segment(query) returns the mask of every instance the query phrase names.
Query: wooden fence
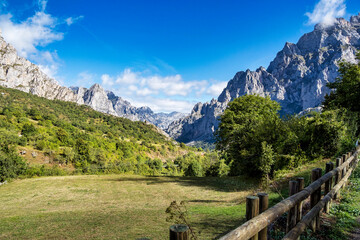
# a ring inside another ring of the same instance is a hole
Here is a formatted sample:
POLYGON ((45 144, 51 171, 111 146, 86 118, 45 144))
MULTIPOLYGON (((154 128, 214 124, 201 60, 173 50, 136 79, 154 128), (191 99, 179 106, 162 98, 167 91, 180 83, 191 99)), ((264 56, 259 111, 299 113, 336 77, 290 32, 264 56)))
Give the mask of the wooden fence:
MULTIPOLYGON (((287 221, 285 240, 291 240, 299 239, 300 235, 309 227, 314 231, 320 227, 319 215, 321 210, 327 213, 329 212, 331 200, 340 198, 340 191, 346 184, 352 172, 355 168, 359 160, 358 158, 359 146, 351 152, 343 154, 341 158, 336 159, 336 167, 334 170, 334 163, 330 162, 326 164, 325 173, 322 177, 323 170, 320 168, 313 169, 311 177, 312 183, 304 189, 304 178, 298 178, 289 182, 289 197, 268 209, 268 197, 266 193, 260 193, 255 196, 248 196, 246 200, 246 212, 247 222, 220 238, 220 240, 245 240, 249 239, 256 240, 258 239, 263 240, 267 240, 267 227, 286 212, 288 212, 287 221), (302 202, 310 196, 310 202, 311 208, 304 217, 302 214, 302 202), (322 195, 321 189, 324 184, 324 196, 321 200, 322 195)), ((188 240, 190 236, 188 228, 183 225, 183 227, 179 226, 179 232, 174 225, 170 229, 170 240, 188 240)))

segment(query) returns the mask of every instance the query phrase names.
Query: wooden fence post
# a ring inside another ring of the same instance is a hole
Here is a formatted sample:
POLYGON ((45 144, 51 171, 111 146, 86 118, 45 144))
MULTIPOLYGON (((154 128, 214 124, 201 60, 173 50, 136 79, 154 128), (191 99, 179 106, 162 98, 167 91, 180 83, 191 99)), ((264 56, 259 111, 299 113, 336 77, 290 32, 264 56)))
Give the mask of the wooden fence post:
MULTIPOLYGON (((329 180, 325 182, 325 190, 324 195, 327 195, 330 191, 332 188, 332 178, 329 179, 329 180)), ((331 171, 332 171, 334 166, 332 162, 328 162, 327 164, 326 162, 326 173, 330 172, 331 171)), ((324 211, 325 213, 329 213, 330 207, 330 201, 325 204, 324 211)))
MULTIPOLYGON (((340 182, 341 178, 341 174, 339 171, 335 176, 335 181, 334 185, 336 185, 340 182)), ((341 158, 337 158, 336 161, 336 167, 339 167, 341 164, 341 158)), ((334 199, 336 199, 334 200, 339 199, 340 195, 340 190, 335 194, 334 199)))
POLYGON ((177 225, 172 225, 170 228, 170 240, 190 240, 190 231, 188 226, 183 224, 175 224, 177 225))
MULTIPOLYGON (((316 200, 317 198, 316 205, 320 200, 321 202, 321 185, 316 192, 317 192, 317 195, 316 200)), ((317 227, 315 228, 320 229, 320 212, 319 212, 316 218, 316 225, 317 227)), ((317 168, 317 171, 318 179, 322 177, 322 170, 321 168, 317 168)))
MULTIPOLYGON (((246 199, 246 217, 247 221, 253 218, 259 214, 259 197, 255 196, 248 196, 246 199)), ((258 233, 257 233, 251 238, 249 239, 253 240, 258 240, 258 233)))
MULTIPOLYGON (((342 160, 340 165, 342 165, 345 161, 346 163, 346 161, 348 158, 348 153, 342 155, 342 160)), ((346 168, 343 168, 341 175, 341 180, 343 177, 344 175, 345 177, 346 172, 346 168)))
MULTIPOLYGON (((321 186, 311 194, 310 199, 311 209, 318 203, 320 199, 321 197, 321 186), (319 189, 320 191, 320 198, 319 197, 319 189)), ((312 172, 311 178, 312 182, 314 182, 318 179, 320 178, 321 174, 319 168, 315 168, 317 169, 313 169, 312 172)), ((313 232, 316 232, 316 229, 318 225, 318 217, 315 217, 313 221, 311 223, 311 228, 313 232)))
MULTIPOLYGON (((297 208, 297 219, 296 221, 297 223, 301 221, 302 217, 302 209, 303 201, 302 201, 298 203, 297 208)), ((298 183, 298 192, 302 191, 304 188, 304 179, 303 177, 299 177, 296 179, 298 183)))
MULTIPOLYGON (((297 215, 297 206, 296 204, 293 208, 292 207, 288 213, 287 219, 286 232, 288 232, 296 225, 297 215)), ((297 193, 298 191, 298 182, 296 181, 289 181, 289 196, 291 196, 297 193)))
MULTIPOLYGON (((268 208, 268 194, 266 193, 258 193, 257 195, 259 198, 259 214, 267 210, 268 208)), ((266 227, 260 231, 258 235, 258 240, 267 240, 267 227, 266 227)))

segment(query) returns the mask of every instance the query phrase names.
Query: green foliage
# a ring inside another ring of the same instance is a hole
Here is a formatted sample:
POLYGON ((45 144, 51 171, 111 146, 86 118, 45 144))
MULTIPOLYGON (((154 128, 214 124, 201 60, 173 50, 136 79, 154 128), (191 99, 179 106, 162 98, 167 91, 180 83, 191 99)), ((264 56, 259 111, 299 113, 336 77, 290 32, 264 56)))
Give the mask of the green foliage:
POLYGON ((191 161, 185 172, 185 176, 191 176, 202 177, 203 175, 203 169, 201 163, 197 161, 191 161))
POLYGON ((230 167, 226 164, 225 159, 222 158, 214 164, 209 167, 211 168, 208 168, 205 175, 208 176, 210 176, 217 177, 215 176, 222 177, 228 176, 228 175, 230 171, 230 167))
POLYGON ((0 182, 16 177, 24 172, 26 168, 26 164, 24 160, 20 157, 17 154, 14 147, 7 144, 9 143, 5 141, 0 143, 0 182))
POLYGON ((281 120, 278 112, 280 108, 279 104, 271 99, 253 95, 247 95, 231 101, 224 113, 221 117, 219 127, 216 133, 217 140, 216 145, 217 149, 227 154, 230 161, 232 161, 231 172, 232 175, 238 175, 241 173, 254 174, 261 173, 260 165, 262 148, 262 142, 266 141, 270 145, 275 146, 281 132, 281 120))
POLYGON ((259 170, 262 171, 263 175, 264 180, 265 178, 266 184, 267 186, 269 182, 269 175, 272 167, 274 163, 274 158, 275 158, 273 150, 271 145, 268 145, 265 141, 261 143, 262 150, 259 165, 259 170))
POLYGON ((309 161, 319 158, 336 156, 352 149, 356 140, 357 127, 355 114, 346 110, 330 110, 319 113, 313 113, 303 117, 293 116, 286 119, 280 119, 278 114, 279 106, 275 101, 257 96, 251 95, 238 98, 231 102, 221 117, 221 121, 217 133, 217 140, 216 147, 220 150, 230 166, 232 175, 246 174, 256 176, 260 174, 267 183, 269 178, 276 170, 288 168, 295 168, 309 161))
MULTIPOLYGON (((55 100, 49 100, 19 91, 0 87, 2 93, 0 97, 0 139, 4 139, 15 149, 19 146, 23 149, 36 150, 39 156, 45 155, 48 160, 55 165, 67 166, 71 169, 75 168, 75 173, 129 173, 159 175, 183 175, 191 161, 185 161, 186 168, 181 169, 174 163, 166 164, 167 168, 163 168, 165 160, 174 159, 185 152, 185 155, 190 154, 192 159, 200 160, 203 169, 207 168, 206 157, 201 156, 197 149, 182 144, 178 145, 169 140, 152 125, 141 122, 134 122, 127 119, 104 114, 93 110, 87 106, 55 100)), ((27 176, 47 175, 52 173, 57 174, 55 170, 41 169, 37 166, 29 165, 27 176)), ((36 160, 30 157, 30 161, 36 160)), ((18 174, 11 174, 15 177, 18 174)))
POLYGON ((30 123, 25 123, 22 128, 21 134, 25 136, 26 137, 30 137, 36 134, 37 132, 37 131, 34 125, 30 123))
POLYGON ((326 233, 330 239, 348 239, 348 233, 355 228, 360 228, 357 218, 358 219, 360 215, 360 205, 358 204, 360 200, 360 168, 358 167, 353 173, 350 178, 350 183, 345 191, 341 193, 341 199, 340 203, 332 206, 330 213, 336 222, 332 226, 329 232, 326 233))
MULTIPOLYGON (((341 62, 339 68, 339 76, 336 81, 327 85, 331 89, 335 90, 325 97, 324 105, 325 109, 345 108, 358 113, 360 112, 360 101, 359 103, 360 95, 360 62, 357 63, 341 62)), ((357 60, 360 61, 360 52, 357 55, 357 60)))

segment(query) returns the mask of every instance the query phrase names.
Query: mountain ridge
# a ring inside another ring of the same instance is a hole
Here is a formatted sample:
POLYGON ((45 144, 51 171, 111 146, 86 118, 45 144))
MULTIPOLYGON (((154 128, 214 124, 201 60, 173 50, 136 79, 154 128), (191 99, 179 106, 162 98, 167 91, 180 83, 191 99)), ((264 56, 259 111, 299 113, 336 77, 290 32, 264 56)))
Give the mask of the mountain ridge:
POLYGON ((88 89, 83 87, 72 87, 68 88, 60 85, 57 81, 43 73, 39 67, 22 57, 18 56, 16 49, 11 44, 7 43, 1 35, 1 30, 0 33, 0 86, 17 89, 29 93, 52 100, 56 99, 65 101, 74 102, 81 105, 84 104, 89 106, 98 111, 116 116, 127 118, 134 121, 144 121, 155 125, 164 130, 172 121, 185 116, 185 114, 176 112, 170 113, 154 113, 149 107, 142 107, 138 108, 133 106, 127 101, 109 91, 105 91, 99 84, 95 84, 88 89))
POLYGON ((331 91, 325 86, 329 82, 333 82, 338 75, 338 65, 339 61, 344 60, 350 62, 355 62, 355 55, 360 46, 360 13, 356 16, 352 16, 349 21, 342 18, 337 18, 332 26, 326 26, 322 24, 315 25, 314 30, 303 35, 296 44, 287 42, 282 49, 270 63, 268 68, 260 67, 254 71, 249 70, 237 72, 227 85, 219 96, 217 100, 213 99, 210 103, 199 103, 195 105, 191 114, 170 124, 166 131, 170 136, 179 141, 187 143, 197 141, 214 142, 214 133, 218 126, 219 117, 225 109, 228 103, 238 97, 247 94, 256 94, 264 97, 268 96, 273 100, 277 101, 282 105, 281 115, 298 113, 309 108, 319 107, 325 95, 331 91))

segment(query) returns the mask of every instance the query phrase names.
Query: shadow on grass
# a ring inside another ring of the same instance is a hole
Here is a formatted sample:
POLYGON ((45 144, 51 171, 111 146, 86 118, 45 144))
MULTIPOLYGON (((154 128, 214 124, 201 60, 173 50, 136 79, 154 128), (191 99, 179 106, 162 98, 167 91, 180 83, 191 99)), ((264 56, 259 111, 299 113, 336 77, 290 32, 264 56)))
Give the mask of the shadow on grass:
POLYGON ((247 178, 243 177, 222 177, 224 178, 216 177, 191 177, 159 176, 146 176, 144 177, 120 177, 117 179, 111 179, 110 181, 130 182, 145 183, 148 185, 154 185, 171 183, 175 183, 185 187, 189 186, 190 187, 202 187, 213 190, 225 192, 229 192, 246 191, 258 188, 258 183, 256 179, 247 178))
POLYGON ((219 202, 217 203, 225 202, 227 201, 213 200, 188 200, 185 202, 200 203, 214 203, 219 202))
POLYGON ((193 223, 195 227, 195 231, 199 232, 198 237, 199 235, 199 239, 218 239, 220 238, 241 225, 245 222, 245 217, 240 217, 242 218, 234 219, 227 219, 211 218, 203 219, 193 223), (210 236, 205 233, 210 231, 212 236, 210 236))

